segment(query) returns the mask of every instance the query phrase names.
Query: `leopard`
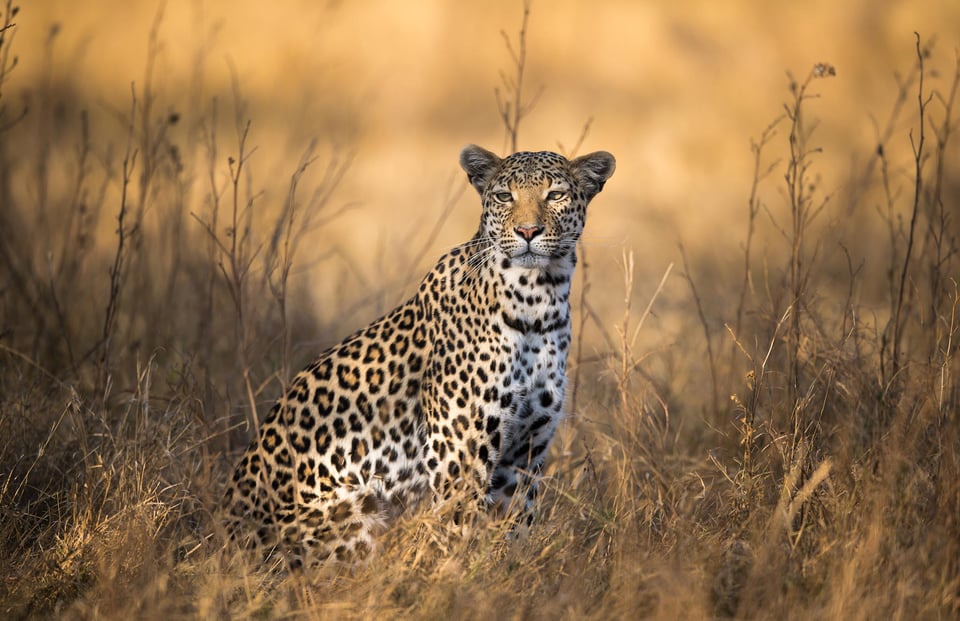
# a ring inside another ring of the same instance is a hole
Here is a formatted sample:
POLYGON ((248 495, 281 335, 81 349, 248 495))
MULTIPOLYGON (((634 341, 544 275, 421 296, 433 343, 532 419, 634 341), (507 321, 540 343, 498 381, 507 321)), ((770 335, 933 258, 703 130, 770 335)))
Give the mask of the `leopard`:
POLYGON ((552 151, 522 151, 503 157, 476 145, 468 145, 460 152, 459 163, 481 200, 479 228, 470 240, 449 250, 436 262, 407 301, 324 352, 297 375, 258 426, 255 437, 236 465, 221 502, 227 532, 233 541, 283 554, 295 568, 364 562, 377 548, 378 539, 398 517, 424 505, 439 507, 458 498, 474 498, 480 509, 531 514, 551 441, 564 415, 567 358, 571 345, 571 287, 588 206, 614 172, 617 163, 609 152, 599 151, 571 159, 552 151))

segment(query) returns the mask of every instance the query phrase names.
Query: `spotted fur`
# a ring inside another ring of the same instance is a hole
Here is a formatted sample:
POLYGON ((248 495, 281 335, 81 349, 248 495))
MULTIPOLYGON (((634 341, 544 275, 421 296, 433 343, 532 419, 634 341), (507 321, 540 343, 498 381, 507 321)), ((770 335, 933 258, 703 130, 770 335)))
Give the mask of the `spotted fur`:
POLYGON ((518 488, 528 494, 517 503, 528 508, 539 472, 563 410, 566 361, 571 338, 569 291, 576 261, 575 249, 585 221, 587 205, 616 169, 614 157, 599 151, 570 161, 553 152, 520 152, 503 159, 473 144, 462 151, 459 162, 481 197, 482 215, 475 237, 442 256, 408 301, 325 352, 297 376, 260 426, 259 434, 239 462, 223 500, 228 530, 235 539, 282 549, 295 564, 363 558, 371 551, 376 534, 401 512, 424 501, 436 504, 471 491, 484 504, 508 506, 518 488))

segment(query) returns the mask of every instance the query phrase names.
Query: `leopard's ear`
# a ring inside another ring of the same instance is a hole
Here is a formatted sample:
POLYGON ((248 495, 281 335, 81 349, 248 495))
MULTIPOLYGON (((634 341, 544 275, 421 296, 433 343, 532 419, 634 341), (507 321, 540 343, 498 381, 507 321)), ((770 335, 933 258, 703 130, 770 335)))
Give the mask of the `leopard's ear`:
POLYGON ((460 165, 467 174, 469 181, 481 195, 498 168, 502 160, 497 155, 478 146, 471 144, 462 149, 459 160, 460 165))
POLYGON ((615 158, 609 153, 605 151, 598 151, 574 159, 571 163, 571 170, 589 199, 591 199, 603 189, 605 183, 614 173, 616 166, 615 158))

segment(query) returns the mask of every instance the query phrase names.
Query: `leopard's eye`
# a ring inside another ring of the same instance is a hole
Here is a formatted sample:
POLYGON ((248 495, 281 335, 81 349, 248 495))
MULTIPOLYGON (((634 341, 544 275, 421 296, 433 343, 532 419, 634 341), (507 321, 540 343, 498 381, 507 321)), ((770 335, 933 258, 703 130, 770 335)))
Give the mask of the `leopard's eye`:
POLYGON ((513 199, 512 193, 507 191, 503 191, 494 193, 494 198, 498 201, 504 203, 511 202, 513 199))
POLYGON ((550 191, 547 195, 547 201, 558 201, 562 200, 567 197, 567 192, 556 190, 550 191))

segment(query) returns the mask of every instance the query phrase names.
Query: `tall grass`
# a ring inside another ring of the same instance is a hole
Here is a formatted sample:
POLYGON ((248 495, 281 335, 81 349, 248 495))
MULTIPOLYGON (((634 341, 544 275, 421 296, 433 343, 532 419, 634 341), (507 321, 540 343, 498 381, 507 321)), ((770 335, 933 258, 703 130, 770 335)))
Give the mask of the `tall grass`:
MULTIPOLYGON (((658 311, 660 285, 635 281, 632 254, 625 250, 622 273, 607 277, 583 262, 577 327, 597 346, 577 345, 572 361, 571 422, 562 429, 547 466, 537 519, 525 536, 512 536, 512 525, 491 516, 466 533, 431 511, 402 521, 384 536, 381 553, 368 566, 311 576, 262 566, 227 544, 212 512, 238 448, 293 369, 312 354, 295 343, 337 340, 340 328, 316 324, 289 275, 307 244, 324 244, 324 226, 341 211, 335 192, 351 158, 340 150, 308 142, 297 165, 280 184, 260 176, 256 119, 248 118, 239 78, 230 97, 176 111, 153 82, 153 59, 131 91, 129 109, 105 114, 73 109, 69 92, 41 87, 27 111, 9 101, 17 16, 10 1, 3 6, 0 69, 0 616, 11 618, 317 617, 516 618, 955 618, 960 612, 960 384, 957 380, 958 300, 957 166, 951 161, 960 63, 952 76, 934 77, 927 66, 934 53, 920 40, 872 156, 844 188, 822 188, 818 180, 817 109, 831 98, 826 63, 787 83, 784 111, 753 140, 754 178, 743 180, 743 269, 719 274, 724 286, 703 288, 710 249, 686 243, 679 254, 690 296, 680 304, 658 311), (637 350, 650 311, 676 313, 690 329, 679 347, 700 357, 693 395, 673 378, 671 352, 637 350), (602 317, 589 296, 621 296, 626 300, 619 318, 602 317), (896 132, 907 131, 909 172, 904 174, 896 132)), ((496 99, 511 143, 532 106, 521 98, 530 6, 526 3, 512 76, 496 99)), ((155 23, 150 55, 158 49, 155 23)))

